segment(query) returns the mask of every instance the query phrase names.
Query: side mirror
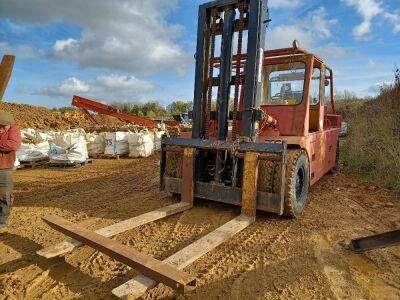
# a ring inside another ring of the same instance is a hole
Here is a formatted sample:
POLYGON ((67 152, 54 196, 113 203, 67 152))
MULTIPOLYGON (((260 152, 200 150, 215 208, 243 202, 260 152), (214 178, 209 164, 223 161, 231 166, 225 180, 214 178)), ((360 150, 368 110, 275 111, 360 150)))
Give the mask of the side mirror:
POLYGON ((326 79, 325 80, 325 86, 329 86, 330 85, 330 81, 326 79))

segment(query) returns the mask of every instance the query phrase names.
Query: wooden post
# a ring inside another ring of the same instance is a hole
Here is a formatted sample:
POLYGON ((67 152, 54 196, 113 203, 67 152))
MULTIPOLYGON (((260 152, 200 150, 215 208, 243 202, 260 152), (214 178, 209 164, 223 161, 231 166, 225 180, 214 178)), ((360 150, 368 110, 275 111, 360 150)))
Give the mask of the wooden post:
POLYGON ((193 206, 194 196, 194 174, 195 158, 196 148, 185 148, 183 154, 182 169, 181 192, 181 200, 193 206))
POLYGON ((4 55, 2 61, 0 65, 0 101, 2 101, 6 89, 12 72, 15 59, 15 56, 9 55, 4 55))
POLYGON ((244 158, 243 184, 242 191, 242 208, 241 210, 242 214, 255 219, 256 213, 257 190, 258 168, 259 162, 258 158, 260 153, 250 152, 246 152, 244 158))

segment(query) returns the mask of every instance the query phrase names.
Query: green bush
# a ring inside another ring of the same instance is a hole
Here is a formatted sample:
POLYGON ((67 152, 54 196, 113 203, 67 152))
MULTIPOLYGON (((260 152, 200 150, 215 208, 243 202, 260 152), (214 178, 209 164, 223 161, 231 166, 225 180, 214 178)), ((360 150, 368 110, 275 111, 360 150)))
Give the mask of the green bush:
POLYGON ((400 83, 397 79, 393 85, 382 87, 380 93, 376 98, 369 100, 361 100, 339 101, 337 107, 338 112, 344 116, 344 121, 348 122, 349 134, 342 142, 342 159, 346 160, 350 171, 355 172, 367 181, 384 185, 393 189, 400 194, 400 83))

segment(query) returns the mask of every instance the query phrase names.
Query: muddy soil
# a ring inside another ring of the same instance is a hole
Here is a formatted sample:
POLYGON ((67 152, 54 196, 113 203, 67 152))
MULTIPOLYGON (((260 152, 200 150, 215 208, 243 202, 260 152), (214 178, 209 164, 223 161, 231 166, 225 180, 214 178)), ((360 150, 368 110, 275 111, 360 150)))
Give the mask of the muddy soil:
MULTIPOLYGON (((189 266, 184 270, 198 277, 199 287, 190 295, 177 298, 200 299, 400 299, 400 246, 357 254, 345 250, 340 244, 342 240, 400 228, 400 200, 384 189, 363 184, 346 174, 327 175, 310 190, 310 202, 303 216, 297 220, 289 220, 265 213, 258 213, 257 222, 189 266)), ((112 299, 111 290, 135 276, 135 271, 87 247, 82 247, 62 257, 47 260, 34 253, 41 248, 64 240, 65 236, 51 229, 41 220, 41 216, 50 214, 61 216, 91 229, 99 228, 170 204, 176 201, 169 194, 158 191, 158 157, 136 160, 98 160, 92 165, 79 169, 66 170, 48 169, 19 170, 15 175, 16 186, 15 205, 10 218, 9 232, 0 234, 0 299, 112 299)), ((228 221, 240 213, 238 208, 213 202, 197 201, 193 209, 118 235, 116 239, 121 242, 160 259, 165 258, 228 221)), ((161 284, 144 294, 144 299, 166 299, 177 297, 172 290, 161 284)))

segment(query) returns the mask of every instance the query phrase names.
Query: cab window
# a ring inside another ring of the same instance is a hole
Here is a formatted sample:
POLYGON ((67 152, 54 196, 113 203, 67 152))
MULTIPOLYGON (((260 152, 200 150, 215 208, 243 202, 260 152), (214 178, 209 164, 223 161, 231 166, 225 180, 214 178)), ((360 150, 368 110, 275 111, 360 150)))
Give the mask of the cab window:
POLYGON ((314 68, 313 70, 312 83, 311 85, 312 87, 310 95, 310 105, 315 105, 319 103, 320 96, 321 82, 321 72, 319 68, 314 68))
POLYGON ((269 105, 296 105, 302 102, 304 92, 305 72, 305 62, 291 62, 291 63, 268 65, 264 67, 264 104, 269 105))

